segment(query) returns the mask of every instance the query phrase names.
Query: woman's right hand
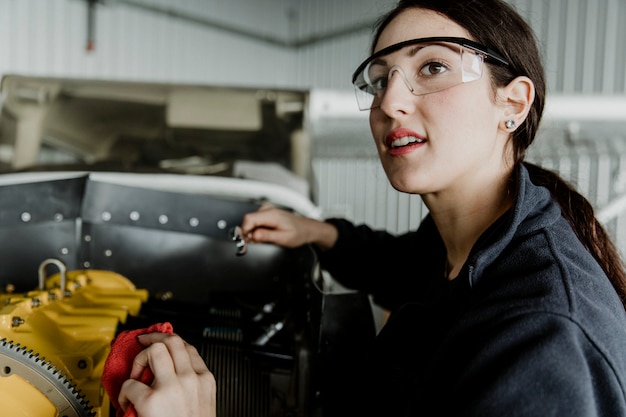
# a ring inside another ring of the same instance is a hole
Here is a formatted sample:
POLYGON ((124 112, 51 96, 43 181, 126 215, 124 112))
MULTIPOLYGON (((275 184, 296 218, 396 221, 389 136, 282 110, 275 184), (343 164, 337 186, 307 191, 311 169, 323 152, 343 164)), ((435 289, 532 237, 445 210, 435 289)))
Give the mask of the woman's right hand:
POLYGON ((175 416, 198 417, 216 417, 216 382, 214 376, 208 369, 203 359, 199 354, 195 347, 187 343, 177 335, 170 335, 163 333, 151 333, 139 336, 138 341, 146 347, 135 357, 129 379, 124 382, 121 388, 118 400, 121 408, 125 412, 132 404, 138 416, 145 417, 168 417, 175 416), (141 377, 148 367, 154 375, 153 381, 149 386, 141 382, 141 377))
POLYGON ((243 219, 241 227, 244 238, 250 243, 272 243, 284 247, 293 248, 308 244, 314 244, 323 250, 329 249, 335 244, 338 234, 336 228, 329 223, 309 218, 269 205, 263 205, 257 211, 246 214, 243 219))

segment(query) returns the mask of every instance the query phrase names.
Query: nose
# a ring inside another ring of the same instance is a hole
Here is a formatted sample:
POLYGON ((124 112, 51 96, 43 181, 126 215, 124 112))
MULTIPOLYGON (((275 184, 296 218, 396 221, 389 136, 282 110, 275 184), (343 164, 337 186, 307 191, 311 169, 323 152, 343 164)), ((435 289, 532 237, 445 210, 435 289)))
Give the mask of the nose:
POLYGON ((402 114, 410 113, 413 109, 414 103, 416 97, 413 95, 414 89, 406 77, 405 73, 400 67, 396 65, 389 70, 388 81, 385 91, 381 99, 379 107, 389 116, 392 117, 402 114))
POLYGON ((395 65, 390 68, 387 78, 388 76, 388 82, 390 82, 393 76, 396 75, 396 77, 400 77, 404 83, 411 93, 414 93, 414 88, 409 81, 406 76, 406 75, 402 69, 399 65, 395 65))

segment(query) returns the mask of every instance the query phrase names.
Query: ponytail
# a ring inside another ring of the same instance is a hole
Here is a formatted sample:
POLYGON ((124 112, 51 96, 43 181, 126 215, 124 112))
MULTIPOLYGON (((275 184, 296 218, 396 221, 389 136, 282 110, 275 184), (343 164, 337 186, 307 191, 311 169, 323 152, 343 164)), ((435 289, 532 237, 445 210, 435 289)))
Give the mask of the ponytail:
POLYGON ((560 206, 563 214, 579 239, 600 265, 604 271, 626 307, 626 268, 617 248, 602 225, 595 216, 593 208, 589 201, 555 173, 528 162, 524 162, 530 174, 530 178, 534 184, 546 187, 560 206))

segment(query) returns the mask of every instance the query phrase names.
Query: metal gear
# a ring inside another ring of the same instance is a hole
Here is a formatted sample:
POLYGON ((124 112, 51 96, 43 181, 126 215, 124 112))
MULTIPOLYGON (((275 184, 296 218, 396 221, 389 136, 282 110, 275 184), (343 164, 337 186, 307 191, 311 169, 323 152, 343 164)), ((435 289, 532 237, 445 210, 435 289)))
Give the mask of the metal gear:
POLYGON ((43 417, 91 417, 96 416, 92 408, 72 383, 55 367, 37 353, 3 338, 0 342, 0 403, 8 405, 12 410, 5 410, 3 405, 3 412, 11 411, 9 415, 35 415, 43 417), (3 397, 12 401, 3 401, 3 397))

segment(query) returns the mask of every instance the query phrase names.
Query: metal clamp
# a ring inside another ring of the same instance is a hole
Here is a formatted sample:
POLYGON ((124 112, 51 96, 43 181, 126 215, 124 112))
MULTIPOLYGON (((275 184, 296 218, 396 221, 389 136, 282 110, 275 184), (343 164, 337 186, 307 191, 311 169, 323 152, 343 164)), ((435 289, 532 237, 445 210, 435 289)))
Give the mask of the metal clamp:
POLYGON ((247 253, 247 243, 243 236, 242 230, 240 226, 236 226, 230 230, 231 240, 236 243, 236 256, 242 256, 247 253))

